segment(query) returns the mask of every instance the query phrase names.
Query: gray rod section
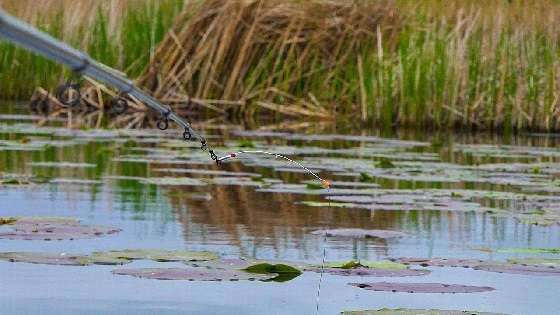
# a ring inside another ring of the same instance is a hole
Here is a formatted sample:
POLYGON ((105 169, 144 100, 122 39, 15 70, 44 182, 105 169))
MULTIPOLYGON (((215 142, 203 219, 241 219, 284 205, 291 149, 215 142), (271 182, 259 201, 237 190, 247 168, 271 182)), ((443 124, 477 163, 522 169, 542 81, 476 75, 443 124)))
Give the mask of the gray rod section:
POLYGON ((141 90, 129 79, 123 76, 112 69, 92 59, 85 53, 75 49, 64 43, 22 22, 6 13, 0 7, 0 36, 13 43, 21 46, 29 50, 59 62, 68 66, 77 73, 84 73, 91 77, 110 85, 124 93, 130 94, 151 108, 158 111, 184 128, 203 143, 203 147, 206 147, 206 139, 199 134, 186 122, 172 112, 170 108, 164 106, 141 90))

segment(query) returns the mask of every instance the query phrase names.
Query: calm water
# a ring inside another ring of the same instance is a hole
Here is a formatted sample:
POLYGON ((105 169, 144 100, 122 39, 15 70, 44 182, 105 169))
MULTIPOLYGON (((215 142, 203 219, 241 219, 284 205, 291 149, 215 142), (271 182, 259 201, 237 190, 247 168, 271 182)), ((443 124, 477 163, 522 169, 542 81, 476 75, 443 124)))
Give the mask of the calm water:
MULTIPOLYGON (((78 130, 71 134, 63 129, 34 127, 33 117, 4 116, 0 116, 0 172, 49 179, 47 183, 22 186, 0 186, 0 216, 58 216, 79 218, 83 224, 95 224, 119 227, 123 232, 94 239, 66 241, 30 241, 0 240, 0 252, 21 251, 88 254, 94 251, 133 248, 208 250, 226 257, 244 257, 320 263, 324 247, 328 261, 383 260, 393 257, 432 257, 475 258, 504 261, 509 258, 530 256, 560 258, 554 254, 519 254, 476 251, 472 248, 560 248, 560 230, 557 223, 546 226, 533 225, 510 216, 496 216, 480 211, 374 210, 302 205, 300 201, 327 201, 323 196, 263 191, 258 187, 218 184, 197 187, 153 185, 140 183, 137 177, 185 176, 199 178, 221 177, 214 174, 178 173, 177 169, 190 170, 219 170, 255 173, 287 184, 303 182, 314 178, 273 162, 247 159, 217 167, 195 149, 175 146, 175 132, 146 131, 117 136, 78 130), (309 232, 324 228, 390 229, 410 233, 416 237, 389 240, 324 239, 309 232), (92 165, 47 166, 35 162, 92 163, 92 165), (16 144, 27 142, 49 144, 31 149, 16 144), (171 167, 174 172, 157 170, 171 167)), ((201 282, 148 280, 110 274, 116 266, 67 267, 0 261, 0 308, 3 313, 135 313, 244 314, 314 314, 319 273, 306 273, 290 282, 201 282)), ((338 127, 310 124, 294 130, 298 136, 244 133, 241 127, 205 129, 218 151, 225 154, 242 139, 251 140, 253 145, 280 153, 315 148, 319 151, 289 155, 317 167, 328 158, 369 160, 373 164, 386 155, 396 163, 426 159, 444 169, 452 165, 469 165, 559 162, 556 150, 560 137, 553 135, 498 136, 483 134, 427 134, 411 132, 381 133, 375 130, 355 131, 338 127), (363 136, 350 139, 309 137, 310 134, 341 134, 363 136), (487 145, 508 145, 508 152, 491 151, 487 145), (468 149, 456 150, 467 143, 468 149), (376 141, 374 137, 393 140, 376 141)), ((346 310, 390 308, 433 308, 501 312, 513 314, 557 314, 560 278, 493 273, 461 268, 429 268, 433 273, 423 277, 375 278, 324 276, 320 301, 320 314, 336 314, 346 310), (492 286, 496 291, 470 294, 415 294, 366 291, 346 284, 357 281, 436 282, 492 286)), ((422 170, 436 179, 413 180, 401 174, 373 174, 371 182, 379 185, 378 189, 442 189, 522 192, 527 185, 465 180, 438 180, 433 173, 422 170)), ((319 169, 321 175, 332 180, 358 182, 357 177, 330 168, 319 169)), ((135 261, 120 268, 185 266, 179 263, 159 263, 148 261, 135 261)), ((482 206, 508 209, 509 205, 497 200, 480 200, 482 206)), ((560 178, 559 173, 536 172, 553 183, 560 178)), ((555 197, 557 192, 542 190, 532 193, 555 197)), ((17 107, 10 114, 25 112, 17 107)))

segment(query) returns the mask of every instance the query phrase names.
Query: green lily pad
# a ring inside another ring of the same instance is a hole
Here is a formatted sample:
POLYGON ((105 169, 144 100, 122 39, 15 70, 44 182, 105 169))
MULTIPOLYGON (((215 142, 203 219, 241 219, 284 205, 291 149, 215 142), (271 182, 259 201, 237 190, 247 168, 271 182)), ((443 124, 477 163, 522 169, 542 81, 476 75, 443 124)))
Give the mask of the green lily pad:
POLYGON ((252 273, 263 274, 277 274, 277 276, 267 280, 278 282, 283 282, 291 280, 301 275, 301 271, 289 265, 283 264, 278 264, 261 263, 249 266, 242 270, 252 273))
POLYGON ((32 162, 28 164, 34 167, 41 167, 62 168, 93 168, 97 166, 95 164, 85 163, 63 162, 32 162))
POLYGON ((306 185, 306 189, 314 190, 318 190, 325 189, 327 188, 321 184, 315 183, 307 183, 306 185))
POLYGON ((107 259, 112 258, 134 260, 139 260, 143 259, 152 260, 160 262, 185 261, 203 261, 216 259, 220 256, 210 252, 201 252, 181 250, 172 250, 150 249, 127 249, 123 250, 114 250, 106 252, 94 252, 91 256, 97 259, 107 259))
POLYGON ((13 217, 0 217, 0 225, 11 224, 12 224, 17 221, 17 218, 13 217))
POLYGON ((377 164, 376 166, 379 168, 395 168, 395 166, 390 160, 386 158, 382 158, 377 164))
POLYGON ((121 265, 129 263, 131 260, 117 258, 105 257, 96 257, 78 254, 56 253, 44 253, 22 252, 5 252, 0 254, 0 260, 4 260, 12 262, 19 262, 39 264, 59 265, 80 266, 85 266, 93 264, 104 265, 121 265))

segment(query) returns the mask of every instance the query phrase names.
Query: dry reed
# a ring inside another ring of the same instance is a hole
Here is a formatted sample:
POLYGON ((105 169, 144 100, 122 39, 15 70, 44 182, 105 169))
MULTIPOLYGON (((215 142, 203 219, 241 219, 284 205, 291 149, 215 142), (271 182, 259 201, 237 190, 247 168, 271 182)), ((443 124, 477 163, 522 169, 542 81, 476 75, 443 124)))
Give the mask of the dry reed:
POLYGON ((294 116, 332 117, 341 120, 350 118, 389 126, 404 125, 431 127, 467 126, 479 128, 526 128, 555 131, 560 128, 558 96, 559 88, 556 70, 559 58, 557 25, 560 17, 559 1, 465 1, 343 0, 339 1, 233 0, 186 1, 183 12, 160 45, 138 82, 160 99, 188 102, 188 94, 196 98, 223 100, 219 107, 235 115, 250 115, 270 110, 294 116))

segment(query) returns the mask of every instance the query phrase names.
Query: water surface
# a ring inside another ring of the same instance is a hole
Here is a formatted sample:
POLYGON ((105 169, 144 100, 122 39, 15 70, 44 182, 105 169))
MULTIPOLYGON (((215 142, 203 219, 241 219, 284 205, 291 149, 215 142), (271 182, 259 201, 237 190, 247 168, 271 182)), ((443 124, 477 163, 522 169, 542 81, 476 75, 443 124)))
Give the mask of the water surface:
MULTIPOLYGON (((94 239, 66 241, 28 241, 0 240, 0 252, 19 251, 82 253, 112 249, 145 248, 208 250, 226 257, 246 257, 319 263, 325 250, 327 261, 384 260, 393 257, 420 257, 475 258, 504 261, 509 258, 532 256, 558 258, 558 254, 522 254, 478 251, 474 248, 560 248, 560 230, 557 223, 534 225, 525 214, 536 205, 490 196, 469 198, 473 211, 458 211, 462 204, 438 210, 379 210, 303 205, 302 201, 329 202, 323 195, 270 191, 284 184, 304 184, 297 189, 310 193, 304 186, 312 177, 277 159, 250 156, 218 167, 193 144, 181 145, 179 131, 66 131, 57 121, 37 128, 34 121, 39 118, 3 115, 0 123, 0 171, 4 177, 21 175, 43 179, 44 183, 0 186, 0 216, 57 216, 78 218, 85 224, 97 224, 118 227, 122 232, 94 239), (325 228, 389 229, 409 233, 415 237, 388 240, 323 238, 309 232, 325 228), (188 177, 221 182, 202 186, 171 186, 147 184, 141 178, 188 177), (242 187, 239 180, 226 184, 222 177, 236 177, 237 172, 257 183, 258 174, 272 185, 242 187), (197 170, 229 171, 236 174, 206 174, 197 170), (483 211, 483 207, 507 211, 502 215, 483 211)), ((249 146, 288 154, 333 181, 360 182, 360 173, 370 173, 373 194, 390 191, 452 190, 457 197, 467 191, 506 192, 545 197, 538 205, 558 211, 556 184, 560 177, 554 165, 560 160, 557 135, 526 134, 513 136, 461 133, 429 134, 414 132, 382 132, 372 129, 357 131, 340 127, 311 124, 285 133, 273 128, 266 134, 239 127, 221 129, 208 125, 205 131, 220 155, 249 146), (531 165, 530 170, 514 171, 504 169, 501 165, 531 165), (377 167, 382 159, 389 159, 396 166, 391 171, 377 167)), ((314 313, 319 273, 306 273, 290 282, 202 282, 146 280, 110 274, 114 266, 65 267, 0 261, 0 308, 7 313, 87 313, 308 314, 314 313)), ((551 314, 557 311, 558 278, 494 273, 461 268, 429 268, 433 273, 424 277, 372 278, 324 276, 321 290, 320 314, 335 314, 347 310, 409 307, 471 310, 519 314, 551 314), (436 282, 492 286, 496 291, 470 294, 415 294, 366 291, 346 284, 359 281, 436 282)), ((183 264, 136 261, 123 268, 177 266, 183 264)), ((421 208, 421 202, 415 201, 410 207, 421 208)), ((16 107, 9 114, 26 112, 16 107)), ((342 195, 355 196, 351 191, 342 195)))

